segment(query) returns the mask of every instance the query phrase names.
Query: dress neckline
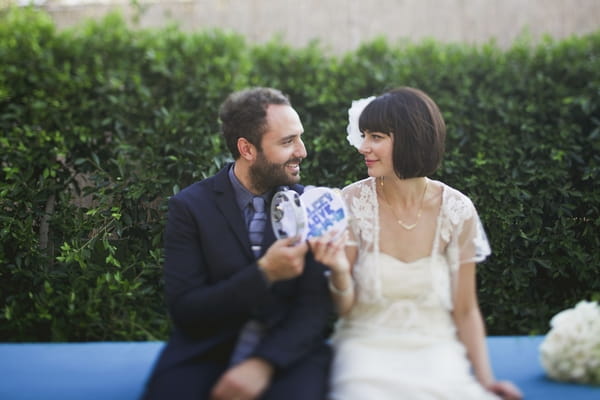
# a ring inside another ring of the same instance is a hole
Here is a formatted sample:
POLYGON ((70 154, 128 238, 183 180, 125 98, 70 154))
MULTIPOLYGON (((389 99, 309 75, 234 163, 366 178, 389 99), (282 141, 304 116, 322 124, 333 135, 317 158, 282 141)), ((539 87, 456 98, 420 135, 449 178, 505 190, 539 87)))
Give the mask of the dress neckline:
POLYGON ((386 257, 391 259, 399 263, 404 265, 408 265, 417 264, 417 263, 426 261, 432 258, 433 256, 434 255, 429 255, 410 261, 405 261, 398 258, 394 256, 384 252, 380 252, 378 253, 386 256, 386 257))
MULTIPOLYGON (((437 251, 438 247, 439 237, 439 232, 441 224, 442 211, 446 201, 446 195, 447 193, 446 186, 444 183, 437 180, 430 179, 430 182, 435 183, 439 183, 441 188, 441 199, 436 220, 436 226, 434 234, 433 241, 430 254, 419 258, 409 262, 400 259, 387 253, 379 251, 380 246, 378 242, 376 246, 378 253, 383 254, 403 264, 408 265, 415 263, 419 261, 428 259, 432 258, 437 251)), ((375 197, 375 201, 377 205, 377 218, 379 218, 379 200, 377 199, 376 184, 376 178, 370 177, 372 185, 373 190, 373 194, 375 197)), ((379 241, 379 237, 377 237, 377 242, 379 241)), ((378 223, 379 226, 379 220, 378 223)))

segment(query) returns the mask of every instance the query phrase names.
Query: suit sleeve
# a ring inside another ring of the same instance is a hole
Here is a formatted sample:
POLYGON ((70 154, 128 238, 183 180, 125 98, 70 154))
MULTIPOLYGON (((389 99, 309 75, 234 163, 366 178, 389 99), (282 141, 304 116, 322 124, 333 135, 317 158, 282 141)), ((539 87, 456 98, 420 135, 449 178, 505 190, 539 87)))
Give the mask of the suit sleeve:
MULTIPOLYGON (((210 238, 205 237, 199 228, 197 220, 188 201, 176 197, 169 199, 169 209, 165 232, 165 256, 164 273, 166 297, 171 318, 176 326, 191 337, 199 337, 211 335, 224 329, 238 327, 246 319, 249 312, 258 304, 268 291, 268 287, 256 263, 241 267, 227 279, 211 282, 206 256, 206 246, 232 246, 228 237, 223 237, 218 231, 210 238)), ((213 269, 220 266, 210 265, 213 269)))
POLYGON ((324 342, 326 333, 333 322, 334 310, 324 275, 325 267, 312 259, 309 254, 304 272, 299 279, 298 291, 290 310, 281 323, 269 331, 256 350, 255 355, 268 361, 278 368, 285 368, 297 361, 324 342))

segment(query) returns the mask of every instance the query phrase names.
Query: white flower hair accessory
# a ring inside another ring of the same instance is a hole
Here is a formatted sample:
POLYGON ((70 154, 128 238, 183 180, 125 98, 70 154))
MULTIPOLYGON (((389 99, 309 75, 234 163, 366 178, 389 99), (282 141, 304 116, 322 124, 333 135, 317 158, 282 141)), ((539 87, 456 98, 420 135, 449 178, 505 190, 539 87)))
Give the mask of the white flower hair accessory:
POLYGON ((377 97, 372 96, 370 97, 352 101, 352 104, 348 111, 349 122, 347 126, 347 139, 349 143, 358 149, 361 145, 363 140, 359 128, 359 119, 360 115, 366 106, 377 97))
POLYGON ((555 315, 550 322, 551 328, 540 346, 540 360, 548 376, 558 381, 563 381, 590 384, 600 384, 600 305, 596 302, 581 301, 573 308, 564 310, 555 315))

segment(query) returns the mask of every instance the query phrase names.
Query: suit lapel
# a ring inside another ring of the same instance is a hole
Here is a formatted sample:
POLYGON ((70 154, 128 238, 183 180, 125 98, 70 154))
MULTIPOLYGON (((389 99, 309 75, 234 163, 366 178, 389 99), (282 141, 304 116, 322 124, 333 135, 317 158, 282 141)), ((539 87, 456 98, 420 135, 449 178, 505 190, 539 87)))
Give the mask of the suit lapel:
MULTIPOLYGON (((214 175, 214 193, 216 206, 220 211, 237 238, 244 252, 250 257, 254 257, 250 247, 249 234, 241 211, 238 206, 232 186, 228 176, 228 171, 231 165, 230 164, 214 175)), ((267 250, 276 239, 270 220, 270 206, 269 204, 268 219, 265 228, 263 239, 262 254, 267 250)), ((294 185, 289 188, 299 193, 303 193, 303 187, 299 185, 294 185)), ((275 193, 285 187, 279 187, 274 193, 275 193)))
POLYGON ((226 222, 234 233, 240 244, 240 246, 248 256, 253 257, 250 247, 248 231, 241 211, 238 206, 233 189, 229 180, 228 173, 229 165, 215 175, 214 186, 215 203, 217 207, 223 215, 226 222))

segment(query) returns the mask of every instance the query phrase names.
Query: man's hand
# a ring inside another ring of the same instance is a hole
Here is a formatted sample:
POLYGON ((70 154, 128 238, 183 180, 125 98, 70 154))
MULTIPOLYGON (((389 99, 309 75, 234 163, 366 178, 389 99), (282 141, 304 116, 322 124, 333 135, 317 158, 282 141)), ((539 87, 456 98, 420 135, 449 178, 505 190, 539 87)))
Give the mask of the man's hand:
POLYGON ((272 283, 281 280, 294 278, 300 275, 303 271, 305 263, 305 256, 309 246, 304 242, 295 245, 298 239, 297 237, 278 239, 272 244, 264 255, 258 261, 259 266, 265 274, 268 280, 272 283))
POLYGON ((210 400, 253 400, 259 398, 267 388, 270 383, 274 370, 269 363, 262 359, 254 357, 246 360, 227 370, 221 377, 216 384, 211 393, 210 400))

